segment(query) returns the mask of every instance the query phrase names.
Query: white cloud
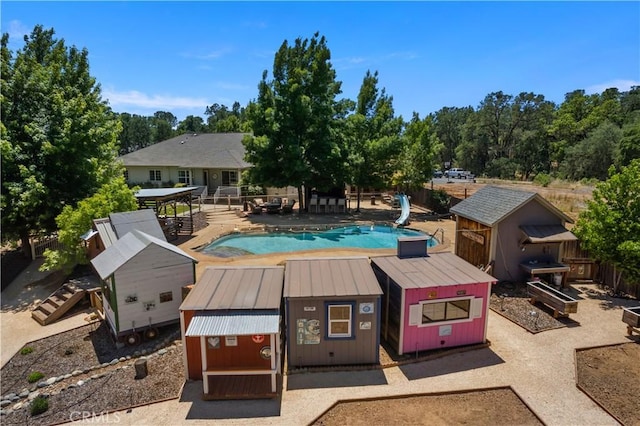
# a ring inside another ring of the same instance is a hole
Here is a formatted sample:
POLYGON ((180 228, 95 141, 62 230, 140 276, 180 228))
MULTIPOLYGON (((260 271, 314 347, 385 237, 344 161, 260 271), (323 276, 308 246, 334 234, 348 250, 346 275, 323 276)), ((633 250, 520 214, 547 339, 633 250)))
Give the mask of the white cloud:
POLYGON ((232 49, 228 48, 222 48, 222 49, 211 51, 204 53, 193 53, 187 52, 180 54, 184 57, 188 58, 192 58, 200 60, 212 60, 217 59, 232 51, 232 49))
POLYGON ((137 91, 129 91, 121 92, 106 89, 102 91, 103 98, 108 100, 111 107, 125 106, 129 106, 161 110, 170 110, 174 108, 195 109, 203 109, 210 103, 204 98, 198 98, 182 97, 166 95, 150 95, 137 91))
POLYGON ((22 41, 25 35, 29 34, 30 30, 19 20, 13 20, 8 23, 8 27, 4 32, 8 32, 10 39, 14 39, 22 41))
POLYGON ((613 80, 603 83, 590 86, 585 89, 586 94, 593 94, 597 93, 599 94, 605 91, 606 89, 615 87, 622 92, 629 91, 632 86, 640 86, 640 81, 629 80, 621 79, 616 79, 618 80, 613 80))

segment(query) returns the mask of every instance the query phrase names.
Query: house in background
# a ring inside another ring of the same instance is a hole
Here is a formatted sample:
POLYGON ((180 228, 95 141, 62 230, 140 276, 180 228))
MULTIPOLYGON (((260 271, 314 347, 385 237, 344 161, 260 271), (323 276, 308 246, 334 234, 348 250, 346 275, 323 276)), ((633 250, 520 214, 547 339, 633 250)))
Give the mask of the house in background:
POLYGON ((273 398, 278 394, 278 380, 281 376, 282 358, 281 315, 283 280, 284 271, 282 266, 266 267, 207 267, 180 307, 180 316, 183 345, 185 375, 188 380, 203 380, 203 399, 273 398))
POLYGON ((189 186, 206 186, 208 194, 214 194, 219 187, 226 188, 228 193, 233 196, 238 196, 237 189, 242 171, 248 169, 251 165, 244 160, 245 151, 242 140, 246 133, 211 133, 207 134, 184 134, 119 157, 126 169, 126 178, 128 183, 141 185, 147 183, 157 187, 167 187, 179 183, 189 186))
POLYGON ((496 279, 453 254, 448 252, 427 255, 427 237, 407 237, 398 239, 398 255, 371 257, 371 266, 383 291, 381 311, 382 318, 381 335, 400 355, 407 353, 486 342, 486 337, 491 286, 496 279))
POLYGON ((491 264, 490 273, 499 280, 518 282, 527 280, 533 275, 541 276, 558 284, 570 270, 569 266, 561 263, 562 243, 570 241, 574 241, 578 238, 565 228, 565 223, 573 223, 572 219, 554 206, 537 193, 494 186, 486 186, 451 208, 450 212, 456 215, 456 234, 455 249, 457 255, 474 265, 486 269, 491 264))
POLYGON ((380 302, 381 290, 366 257, 338 258, 296 259, 286 261, 284 292, 287 336, 287 359, 289 367, 360 364, 373 364, 379 362, 380 312, 380 302))
POLYGON ((139 343, 142 337, 149 339, 154 338, 158 335, 157 327, 177 322, 179 318, 179 307, 182 300, 182 288, 195 283, 195 268, 196 260, 177 247, 159 238, 134 229, 120 237, 90 262, 102 281, 102 304, 104 317, 116 341, 133 345, 139 343))

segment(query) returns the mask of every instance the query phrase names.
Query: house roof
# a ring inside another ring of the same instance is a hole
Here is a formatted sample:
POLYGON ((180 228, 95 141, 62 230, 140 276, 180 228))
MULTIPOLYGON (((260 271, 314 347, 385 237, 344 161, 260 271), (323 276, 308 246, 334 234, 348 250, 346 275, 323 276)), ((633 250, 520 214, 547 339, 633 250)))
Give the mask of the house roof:
POLYGON ((280 315, 278 311, 257 311, 250 310, 244 311, 227 312, 223 314, 209 311, 205 312, 197 312, 192 318, 186 331, 185 336, 230 336, 243 335, 266 334, 275 334, 279 332, 280 320, 280 315))
POLYGON ((104 251, 90 261, 101 279, 106 279, 139 253, 151 245, 156 245, 165 249, 177 255, 185 257, 197 263, 197 260, 187 254, 179 248, 165 241, 137 230, 133 230, 116 241, 104 251))
POLYGON ((166 238, 154 211, 150 209, 142 209, 134 211, 113 213, 108 216, 118 238, 121 238, 132 230, 137 230, 166 242, 166 238))
POLYGON ((284 271, 282 266, 260 267, 232 267, 207 267, 198 281, 180 306, 180 310, 256 310, 275 309, 279 310, 281 302, 284 271))
POLYGON ((455 214, 475 221, 488 226, 493 226, 503 220, 511 214, 529 202, 534 199, 566 222, 573 223, 572 219, 554 206, 536 192, 524 191, 501 187, 493 186, 485 186, 468 198, 462 201, 451 208, 450 212, 455 214))
POLYGON ((242 169, 252 166, 244 160, 245 151, 242 140, 246 133, 209 133, 207 134, 184 134, 152 145, 120 157, 125 167, 136 166, 169 166, 189 168, 219 168, 242 169))
POLYGON ((491 282, 496 282, 496 278, 480 270, 451 252, 442 252, 423 257, 401 258, 394 256, 386 256, 372 257, 371 262, 378 267, 403 289, 412 289, 491 282))
POLYGON ((575 241, 579 239, 570 231, 563 226, 558 224, 556 225, 526 225, 520 226, 520 228, 526 236, 526 240, 523 242, 529 242, 534 244, 539 243, 552 243, 568 241, 575 241))
POLYGON ((294 298, 307 297, 356 296, 381 295, 382 291, 366 257, 355 257, 351 258, 320 258, 312 259, 306 258, 287 260, 285 272, 284 297, 294 298))

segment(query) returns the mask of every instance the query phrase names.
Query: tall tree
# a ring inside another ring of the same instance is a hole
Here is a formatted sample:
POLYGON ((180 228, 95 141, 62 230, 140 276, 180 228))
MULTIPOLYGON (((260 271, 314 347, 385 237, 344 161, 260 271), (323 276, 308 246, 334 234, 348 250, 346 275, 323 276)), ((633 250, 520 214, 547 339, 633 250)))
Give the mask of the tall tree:
POLYGON ((119 137, 120 144, 119 155, 123 155, 143 148, 150 145, 152 142, 152 135, 151 118, 129 113, 122 113, 118 115, 122 125, 122 131, 119 137))
POLYGON ((330 60, 331 55, 325 38, 317 33, 310 39, 296 39, 292 46, 285 40, 275 55, 273 69, 273 80, 269 81, 265 70, 260 83, 258 99, 247 110, 254 134, 245 138, 246 160, 254 165, 251 171, 251 179, 266 185, 281 186, 289 185, 298 187, 301 210, 305 205, 302 186, 309 192, 312 187, 324 190, 344 183, 346 178, 343 142, 334 132, 336 124, 335 118, 339 113, 339 105, 334 98, 342 92, 330 60))
POLYGON ((614 280, 614 286, 616 290, 623 273, 630 283, 640 284, 640 159, 635 159, 617 174, 613 165, 609 170, 609 178, 605 181, 598 184, 593 192, 593 200, 587 202, 587 209, 580 214, 574 231, 581 240, 581 244, 596 258, 600 260, 613 263, 619 273, 614 280))
POLYGON ((164 141, 174 136, 174 128, 176 128, 178 123, 177 117, 170 112, 162 111, 158 111, 154 113, 152 124, 152 142, 154 143, 164 141))
POLYGON ((433 122, 433 116, 428 116, 423 120, 420 119, 418 114, 414 113, 412 119, 407 125, 403 137, 402 151, 396 174, 396 184, 407 189, 414 189, 422 187, 423 184, 431 179, 433 172, 433 167, 437 160, 437 156, 442 148, 442 145, 439 141, 435 132, 433 122))
POLYGON ((614 159, 622 136, 622 130, 616 125, 608 121, 606 121, 589 134, 587 138, 579 142, 566 150, 565 160, 562 164, 561 170, 566 177, 572 180, 579 180, 585 178, 595 178, 601 180, 607 179, 608 173, 608 169, 614 163, 614 159))
POLYGON ((385 89, 378 91, 378 72, 372 73, 367 71, 359 92, 354 114, 348 116, 345 133, 347 140, 348 161, 350 173, 348 182, 356 186, 358 195, 356 211, 360 210, 360 193, 362 188, 367 186, 380 187, 387 185, 391 182, 395 164, 401 149, 401 142, 400 137, 403 124, 402 117, 395 117, 392 97, 387 95, 385 89))
POLYGON ((463 140, 464 125, 467 120, 474 111, 471 106, 462 108, 452 107, 445 107, 439 110, 435 113, 433 122, 435 131, 439 140, 443 145, 440 155, 440 167, 452 167, 456 162, 456 150, 463 140))
POLYGON ((65 46, 64 40, 54 38, 54 30, 36 26, 30 35, 24 38, 25 46, 14 55, 8 48, 9 36, 5 33, 2 38, 2 94, 1 98, 2 120, 2 193, 1 198, 3 239, 20 238, 25 251, 29 250, 29 234, 43 231, 48 232, 56 229, 55 217, 60 213, 64 205, 73 205, 122 172, 121 167, 115 160, 117 151, 117 136, 120 130, 119 122, 101 97, 100 87, 89 73, 88 50, 65 46))
POLYGON ((202 117, 197 116, 189 115, 182 121, 178 123, 177 130, 178 134, 187 133, 201 133, 207 130, 202 117))

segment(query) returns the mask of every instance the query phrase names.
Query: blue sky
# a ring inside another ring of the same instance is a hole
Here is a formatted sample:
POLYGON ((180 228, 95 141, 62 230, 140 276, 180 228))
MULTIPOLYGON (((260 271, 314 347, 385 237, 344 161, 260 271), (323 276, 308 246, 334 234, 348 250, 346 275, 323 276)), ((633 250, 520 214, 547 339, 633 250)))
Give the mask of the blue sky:
POLYGON ((424 116, 446 106, 477 106, 488 93, 501 90, 511 95, 532 91, 560 103, 566 93, 581 88, 592 94, 613 86, 626 91, 633 85, 640 85, 640 2, 231 2, 125 2, 1 2, 1 32, 9 32, 12 51, 23 47, 22 37, 39 24, 53 29, 67 44, 88 48, 91 73, 102 86, 103 96, 115 111, 149 115, 158 110, 173 112, 180 120, 191 114, 204 117, 205 106, 215 103, 231 106, 237 100, 244 106, 257 96, 257 86, 265 69, 271 74, 274 55, 285 39, 291 43, 297 38, 311 38, 316 30, 327 38, 338 80, 342 82, 343 96, 355 100, 366 70, 379 71, 379 86, 393 96, 396 113, 408 120, 414 111, 424 116))

